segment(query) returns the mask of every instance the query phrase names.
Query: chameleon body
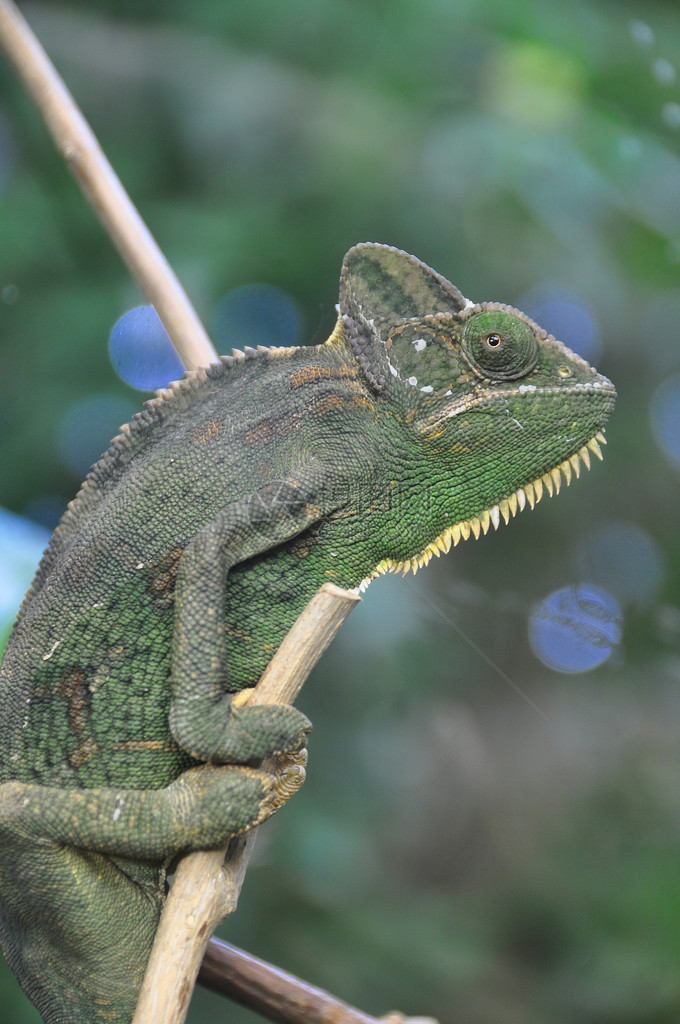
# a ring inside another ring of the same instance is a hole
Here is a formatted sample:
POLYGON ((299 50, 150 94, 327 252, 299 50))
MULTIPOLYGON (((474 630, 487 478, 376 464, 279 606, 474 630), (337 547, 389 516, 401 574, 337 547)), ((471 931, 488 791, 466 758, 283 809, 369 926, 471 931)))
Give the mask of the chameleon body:
POLYGON ((256 767, 267 755, 300 749, 309 724, 293 707, 238 708, 232 694, 254 684, 305 603, 325 580, 351 589, 386 571, 413 570, 470 534, 477 536, 571 478, 598 448, 616 394, 610 382, 521 313, 498 303, 471 304, 446 280, 413 257, 390 247, 366 243, 349 250, 342 269, 338 325, 327 342, 320 346, 238 352, 158 393, 120 434, 91 472, 57 528, 19 615, 0 670, 0 935, 5 957, 48 1024, 129 1023, 163 900, 166 865, 181 852, 215 845, 263 820, 275 805, 273 780, 256 767))

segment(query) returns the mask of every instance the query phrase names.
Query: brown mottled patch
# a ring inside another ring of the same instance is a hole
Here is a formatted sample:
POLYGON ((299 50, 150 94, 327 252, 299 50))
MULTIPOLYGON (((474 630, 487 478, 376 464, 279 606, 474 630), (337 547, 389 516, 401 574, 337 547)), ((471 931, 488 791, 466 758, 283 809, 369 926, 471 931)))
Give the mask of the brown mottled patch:
POLYGON ((302 534, 297 537, 290 543, 289 548, 292 554, 301 559, 306 557, 310 554, 311 550, 321 542, 320 538, 317 533, 308 532, 302 534))
POLYGON ((358 369, 353 367, 345 367, 339 368, 317 365, 309 365, 293 372, 290 376, 290 383, 292 388, 298 388, 306 384, 325 379, 349 379, 357 377, 358 373, 358 369))
POLYGON ((375 411, 375 407, 374 403, 369 400, 366 396, 361 393, 357 393, 352 396, 352 400, 354 404, 360 407, 365 408, 371 411, 375 411))
POLYGON ((265 444, 296 429, 300 421, 300 414, 295 413, 274 417, 265 418, 256 423, 254 427, 245 434, 246 443, 253 446, 265 444))
POLYGON ((174 598, 175 583, 180 559, 183 553, 183 548, 175 547, 166 552, 157 562, 148 564, 148 570, 151 576, 147 589, 162 603, 166 605, 171 603, 174 598))
MULTIPOLYGON (((370 514, 377 511, 388 511, 390 508, 390 500, 386 497, 380 497, 368 504, 363 510, 364 515, 370 514)), ((357 515, 359 510, 352 508, 343 508, 330 513, 328 519, 336 519, 349 518, 357 515)))
POLYGON ((280 424, 280 419, 276 418, 268 419, 260 422, 245 435, 246 442, 251 445, 257 445, 266 443, 276 437, 280 424))
POLYGON ((69 762, 74 767, 80 767, 90 758, 97 748, 96 743, 89 737, 85 735, 88 727, 91 695, 87 682, 86 674, 82 669, 73 667, 64 671, 60 679, 57 689, 57 694, 68 702, 67 714, 69 725, 78 740, 78 748, 69 755, 69 762))
POLYGON ((252 636, 247 634, 243 631, 233 626, 228 623, 224 623, 223 627, 225 632, 229 635, 241 640, 249 642, 253 640, 252 636))
POLYGON ((328 519, 340 519, 352 517, 357 515, 358 513, 357 509, 341 509, 333 511, 329 514, 328 519))
POLYGON ((80 745, 69 757, 69 763, 73 768, 77 768, 81 767, 98 751, 98 747, 95 741, 91 739, 86 739, 80 745))
POLYGON ((112 668, 124 662, 126 657, 126 646, 122 643, 115 643, 107 648, 105 655, 100 664, 92 673, 89 677, 88 683, 88 687, 90 694, 95 694, 102 686, 106 686, 111 680, 112 668))
POLYGON ((195 432, 192 439, 195 444, 204 444, 211 440, 218 438, 220 435, 220 426, 216 420, 213 420, 203 426, 198 428, 195 432))
POLYGON ((109 748, 112 751, 120 751, 129 752, 149 750, 155 750, 167 752, 175 752, 181 748, 175 743, 168 740, 132 740, 128 741, 123 741, 111 744, 109 748))
POLYGON ((322 414, 333 409, 342 408, 345 404, 345 400, 339 395, 328 394, 321 397, 314 402, 312 408, 312 412, 318 414, 322 414))

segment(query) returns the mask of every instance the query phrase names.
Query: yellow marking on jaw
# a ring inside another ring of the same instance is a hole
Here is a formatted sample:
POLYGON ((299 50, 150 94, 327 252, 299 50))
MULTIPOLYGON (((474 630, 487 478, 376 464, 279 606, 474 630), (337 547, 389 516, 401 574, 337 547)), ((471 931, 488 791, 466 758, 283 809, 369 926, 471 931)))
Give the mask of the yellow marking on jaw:
POLYGON ((476 515, 454 524, 446 529, 420 552, 411 558, 401 561, 388 558, 382 560, 360 586, 382 574, 400 572, 404 575, 410 571, 415 572, 430 561, 433 556, 438 557, 443 553, 447 553, 463 539, 467 540, 471 534, 477 539, 482 533, 486 535, 491 525, 497 530, 502 519, 506 523, 528 504, 532 510, 546 491, 550 496, 559 492, 563 476, 568 486, 573 475, 580 476, 581 461, 589 469, 591 452, 602 460, 601 444, 606 444, 603 432, 599 432, 577 452, 540 477, 516 489, 511 495, 476 515))
POLYGON ((435 430, 431 432, 424 435, 424 440, 429 441, 434 440, 439 437, 443 435, 445 431, 443 427, 441 429, 435 430))

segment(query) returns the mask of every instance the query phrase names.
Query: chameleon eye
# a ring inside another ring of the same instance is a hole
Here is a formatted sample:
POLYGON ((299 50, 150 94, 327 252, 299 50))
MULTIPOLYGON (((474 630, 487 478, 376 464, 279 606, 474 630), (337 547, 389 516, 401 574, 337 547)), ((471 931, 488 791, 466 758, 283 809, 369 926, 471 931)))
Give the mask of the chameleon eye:
POLYGON ((462 336, 462 349, 469 362, 478 373, 492 380, 510 380, 520 378, 530 372, 537 363, 538 353, 536 337, 530 325, 521 318, 506 310, 494 309, 482 309, 464 321, 462 336))

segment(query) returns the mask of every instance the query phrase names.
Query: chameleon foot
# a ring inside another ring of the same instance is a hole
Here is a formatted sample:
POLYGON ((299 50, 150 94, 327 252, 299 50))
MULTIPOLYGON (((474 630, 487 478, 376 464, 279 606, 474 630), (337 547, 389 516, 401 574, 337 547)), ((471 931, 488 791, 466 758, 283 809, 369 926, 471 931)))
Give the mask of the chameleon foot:
POLYGON ((273 780, 274 786, 272 794, 272 812, 276 810, 300 789, 306 778, 306 770, 308 759, 308 753, 305 747, 292 755, 278 755, 268 760, 265 766, 273 780))

